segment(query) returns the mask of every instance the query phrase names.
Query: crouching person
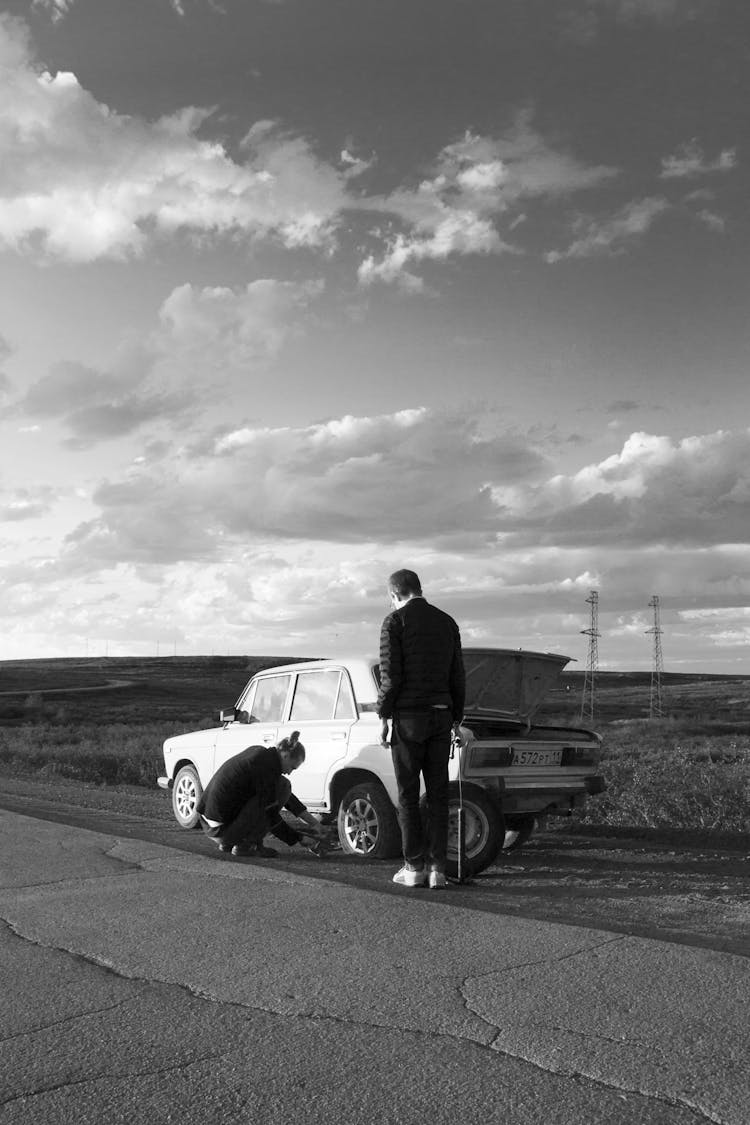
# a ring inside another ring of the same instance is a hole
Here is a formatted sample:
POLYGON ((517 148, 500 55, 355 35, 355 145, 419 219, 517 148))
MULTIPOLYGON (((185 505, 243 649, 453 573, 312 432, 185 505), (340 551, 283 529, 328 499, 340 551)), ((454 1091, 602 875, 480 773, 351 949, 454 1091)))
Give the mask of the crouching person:
POLYGON ((226 761, 216 772, 207 786, 198 804, 198 810, 204 832, 216 841, 222 851, 229 851, 236 856, 277 857, 278 853, 262 843, 266 834, 271 833, 290 846, 302 843, 304 838, 282 818, 280 808, 284 807, 306 824, 320 841, 310 848, 316 855, 323 856, 323 831, 319 823, 293 794, 288 776, 305 760, 305 748, 299 740, 299 732, 295 731, 276 746, 251 746, 226 761))

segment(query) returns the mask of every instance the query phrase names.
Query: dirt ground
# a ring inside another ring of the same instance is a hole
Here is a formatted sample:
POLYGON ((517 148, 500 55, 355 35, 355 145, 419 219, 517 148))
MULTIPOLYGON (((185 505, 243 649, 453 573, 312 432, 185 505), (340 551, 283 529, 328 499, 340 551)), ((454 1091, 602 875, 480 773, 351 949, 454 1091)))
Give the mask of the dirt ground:
MULTIPOLYGON (((522 850, 502 854, 497 863, 472 881, 450 887, 443 901, 469 910, 528 917, 639 935, 750 956, 750 842, 731 847, 689 844, 668 839, 587 835, 555 825, 537 833, 522 850)), ((2 777, 0 781, 0 807, 26 815, 78 825, 91 830, 158 842, 187 852, 214 855, 214 849, 201 833, 181 830, 173 819, 167 794, 128 787, 99 787, 64 781, 41 783, 2 777)), ((365 861, 333 852, 320 864, 320 877, 393 894, 393 861, 365 861)), ((309 858, 280 846, 281 857, 271 862, 310 874, 309 858)))

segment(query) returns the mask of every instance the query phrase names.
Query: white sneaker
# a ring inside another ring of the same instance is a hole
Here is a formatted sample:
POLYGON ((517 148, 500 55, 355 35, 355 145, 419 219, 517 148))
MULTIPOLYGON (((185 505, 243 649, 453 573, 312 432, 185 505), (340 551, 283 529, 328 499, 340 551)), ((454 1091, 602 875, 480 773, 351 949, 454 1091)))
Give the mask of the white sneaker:
POLYGON ((415 870, 405 865, 393 876, 393 882, 402 885, 409 887, 417 887, 424 886, 426 882, 426 874, 424 870, 415 870))
POLYGON ((428 885, 430 889, 441 889, 447 887, 447 881, 445 873, 437 869, 430 869, 428 877, 428 885))

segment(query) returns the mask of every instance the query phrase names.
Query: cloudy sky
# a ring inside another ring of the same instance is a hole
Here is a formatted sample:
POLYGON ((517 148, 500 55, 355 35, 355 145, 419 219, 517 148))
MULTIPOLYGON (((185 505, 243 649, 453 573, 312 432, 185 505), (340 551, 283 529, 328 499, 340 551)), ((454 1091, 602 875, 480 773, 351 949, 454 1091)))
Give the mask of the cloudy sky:
POLYGON ((748 408, 748 198, 750 74, 746 0, 0 0, 0 657, 194 653, 315 654, 376 646, 388 572, 403 565, 419 571, 428 597, 457 617, 466 643, 561 651, 586 666, 589 591, 599 590, 600 667, 649 668, 652 654, 650 598, 659 594, 666 670, 747 673, 750 632, 750 424, 748 408))

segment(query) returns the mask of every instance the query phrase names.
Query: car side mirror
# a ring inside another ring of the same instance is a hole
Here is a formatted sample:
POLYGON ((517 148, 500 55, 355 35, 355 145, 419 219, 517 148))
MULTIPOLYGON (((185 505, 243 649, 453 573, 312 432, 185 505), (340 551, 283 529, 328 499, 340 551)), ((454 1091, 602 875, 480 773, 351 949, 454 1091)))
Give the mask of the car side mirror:
POLYGON ((252 721, 248 711, 231 709, 232 710, 221 710, 219 713, 219 721, 223 723, 231 723, 236 722, 242 724, 248 724, 252 721))

